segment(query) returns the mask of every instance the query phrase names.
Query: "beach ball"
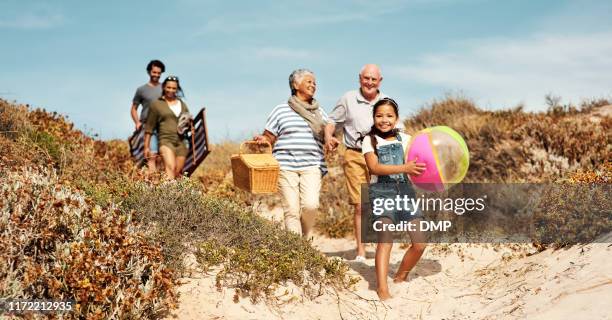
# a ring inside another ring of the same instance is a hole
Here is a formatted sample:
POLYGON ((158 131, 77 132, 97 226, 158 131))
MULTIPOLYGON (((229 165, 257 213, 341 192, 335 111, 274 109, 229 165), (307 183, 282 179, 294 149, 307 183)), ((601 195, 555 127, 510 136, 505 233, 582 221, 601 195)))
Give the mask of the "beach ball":
POLYGON ((417 188, 427 191, 444 191, 461 182, 466 175, 469 165, 469 151, 463 138, 454 130, 446 126, 437 126, 421 130, 412 137, 406 159, 409 161, 415 160, 419 163, 426 163, 426 169, 420 176, 410 176, 410 179, 417 188))

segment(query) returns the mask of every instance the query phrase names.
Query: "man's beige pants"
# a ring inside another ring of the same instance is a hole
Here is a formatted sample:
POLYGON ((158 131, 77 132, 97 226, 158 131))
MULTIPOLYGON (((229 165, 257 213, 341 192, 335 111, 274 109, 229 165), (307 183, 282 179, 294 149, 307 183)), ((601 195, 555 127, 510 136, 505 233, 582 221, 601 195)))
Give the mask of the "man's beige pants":
POLYGON ((300 234, 307 239, 311 237, 315 221, 319 206, 319 197, 321 186, 321 170, 317 167, 294 171, 286 170, 280 170, 280 174, 278 183, 281 194, 283 198, 283 204, 285 228, 290 231, 300 234))

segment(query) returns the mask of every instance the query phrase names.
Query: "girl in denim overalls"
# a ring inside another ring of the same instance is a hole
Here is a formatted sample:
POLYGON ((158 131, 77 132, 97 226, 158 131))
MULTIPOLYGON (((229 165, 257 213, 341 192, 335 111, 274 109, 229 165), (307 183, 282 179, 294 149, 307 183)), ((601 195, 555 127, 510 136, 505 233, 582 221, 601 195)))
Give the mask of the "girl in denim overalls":
MULTIPOLYGON (((405 150, 411 137, 394 128, 398 121, 398 104, 390 98, 383 98, 373 106, 373 114, 374 124, 369 134, 364 137, 362 149, 371 178, 369 189, 369 198, 371 202, 376 198, 389 198, 394 199, 398 194, 404 196, 415 197, 415 192, 406 175, 420 175, 424 170, 426 165, 412 161, 405 163, 405 150)), ((391 297, 387 282, 390 254, 393 245, 387 232, 380 232, 378 241, 375 260, 377 283, 377 292, 380 299, 384 300, 391 297)), ((406 281, 408 274, 420 258, 425 248, 424 237, 419 231, 408 231, 413 245, 407 250, 395 275, 394 282, 406 281)), ((418 219, 422 216, 419 210, 415 216, 405 211, 387 210, 380 216, 372 216, 371 223, 380 220, 386 224, 397 224, 403 221, 410 221, 418 225, 418 219)))

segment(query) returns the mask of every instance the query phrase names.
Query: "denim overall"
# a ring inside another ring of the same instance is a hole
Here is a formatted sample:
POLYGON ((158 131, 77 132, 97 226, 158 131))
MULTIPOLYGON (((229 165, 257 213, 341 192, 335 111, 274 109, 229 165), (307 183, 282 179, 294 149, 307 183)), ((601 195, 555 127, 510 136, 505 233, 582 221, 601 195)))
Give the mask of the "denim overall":
MULTIPOLYGON (((416 194, 409 179, 405 173, 378 176, 377 183, 373 183, 369 185, 368 192, 371 206, 373 206, 373 199, 378 198, 395 199, 399 194, 402 198, 406 197, 411 198, 416 198, 416 194)), ((378 163, 389 165, 399 165, 404 164, 405 155, 403 150, 402 139, 399 132, 396 137, 400 143, 394 143, 389 145, 377 146, 378 163)), ((394 224, 404 221, 409 221, 418 217, 422 217, 422 213, 419 209, 412 216, 413 207, 409 204, 408 211, 395 209, 391 210, 386 210, 380 215, 376 215, 372 214, 371 218, 371 222, 384 217, 390 218, 394 224)))

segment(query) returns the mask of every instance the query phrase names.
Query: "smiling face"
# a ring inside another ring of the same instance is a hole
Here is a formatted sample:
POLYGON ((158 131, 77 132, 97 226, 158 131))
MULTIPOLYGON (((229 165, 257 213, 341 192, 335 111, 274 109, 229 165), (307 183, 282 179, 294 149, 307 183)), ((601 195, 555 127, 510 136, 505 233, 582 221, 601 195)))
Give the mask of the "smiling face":
POLYGON ((382 77, 379 68, 375 65, 365 65, 359 76, 360 86, 361 92, 363 96, 367 99, 371 101, 378 95, 379 88, 382 80, 382 77))
POLYGON ((162 73, 162 69, 160 67, 154 66, 151 69, 150 73, 149 71, 150 81, 152 83, 158 83, 162 73))
POLYGON ((314 76, 310 74, 306 74, 300 79, 297 80, 300 81, 296 83, 294 87, 296 91, 296 95, 299 99, 307 102, 311 101, 314 96, 316 89, 316 80, 314 76))
POLYGON ((176 94, 178 89, 178 85, 176 81, 167 81, 164 86, 163 89, 163 95, 166 99, 170 99, 171 100, 176 99, 176 94))
POLYGON ((388 104, 383 104, 378 106, 375 111, 373 116, 374 118, 374 124, 377 129, 382 132, 388 132, 395 128, 395 126, 398 120, 398 116, 395 111, 392 105, 388 104))

